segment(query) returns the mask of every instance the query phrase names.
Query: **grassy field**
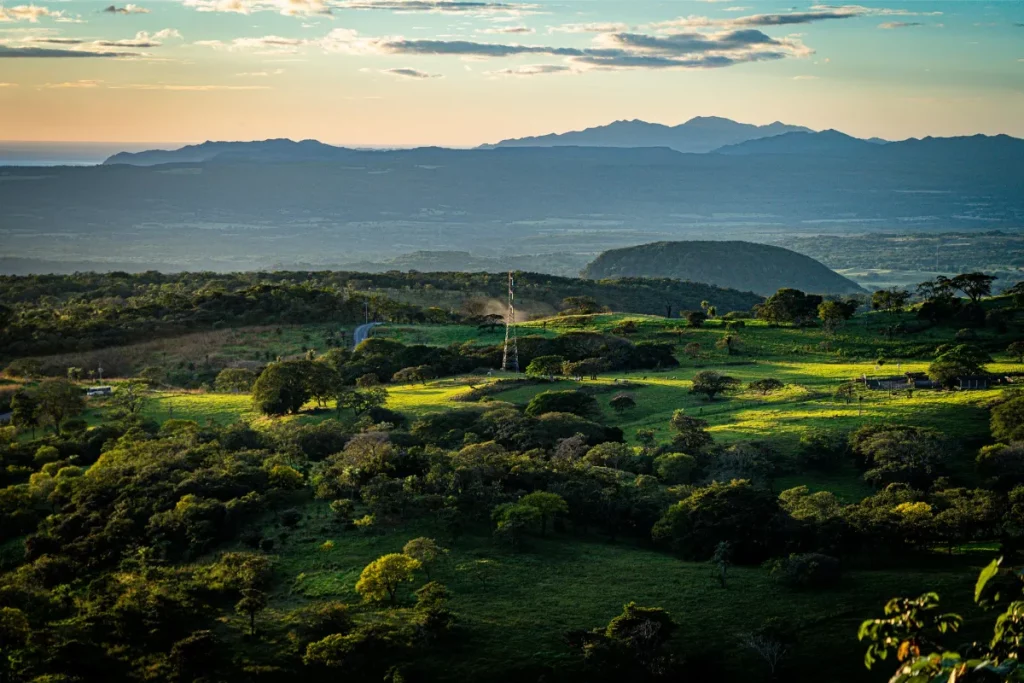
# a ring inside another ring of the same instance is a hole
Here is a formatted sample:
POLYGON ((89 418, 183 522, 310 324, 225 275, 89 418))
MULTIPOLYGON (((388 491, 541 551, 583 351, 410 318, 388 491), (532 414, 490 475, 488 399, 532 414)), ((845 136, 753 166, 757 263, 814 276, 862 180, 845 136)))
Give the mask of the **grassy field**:
MULTIPOLYGON (((573 656, 562 641, 566 631, 604 626, 629 601, 665 607, 680 625, 677 645, 693 659, 707 653, 725 661, 726 673, 753 681, 769 680, 765 665, 737 646, 740 633, 756 628, 768 617, 781 617, 799 624, 799 642, 790 660, 804 673, 817 672, 817 680, 883 680, 888 676, 864 671, 856 630, 862 619, 880 614, 882 605, 893 595, 939 590, 946 608, 970 606, 971 574, 985 557, 938 558, 930 570, 849 571, 841 587, 830 591, 792 591, 778 587, 763 568, 732 568, 727 589, 720 588, 706 564, 688 563, 632 542, 611 542, 596 537, 554 534, 545 539, 532 537, 526 550, 515 555, 479 532, 462 535, 432 576, 450 588, 465 640, 456 657, 428 662, 440 680, 469 680, 499 661, 506 672, 541 664, 554 665, 573 656), (827 662, 816 657, 823 647, 831 652, 827 662)), ((288 532, 271 524, 263 532, 280 539, 276 565, 277 590, 263 621, 270 622, 309 600, 337 599, 358 606, 361 600, 353 588, 364 565, 383 554, 400 551, 405 542, 422 534, 443 539, 427 520, 373 532, 343 531, 331 520, 329 508, 316 502, 305 508, 306 517, 295 531, 288 532), (335 544, 328 550, 321 545, 329 539, 335 544)), ((411 591, 427 579, 422 576, 404 592, 403 603, 412 604, 411 591)), ((978 614, 969 610, 963 614, 971 619, 978 614)))

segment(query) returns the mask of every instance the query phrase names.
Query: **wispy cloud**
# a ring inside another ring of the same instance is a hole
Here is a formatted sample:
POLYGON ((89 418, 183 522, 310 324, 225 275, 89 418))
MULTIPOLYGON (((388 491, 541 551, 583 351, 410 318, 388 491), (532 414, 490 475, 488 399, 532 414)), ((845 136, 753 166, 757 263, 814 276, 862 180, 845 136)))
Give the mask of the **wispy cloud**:
POLYGON ((477 33, 484 34, 531 34, 535 33, 535 29, 524 26, 505 26, 499 27, 481 29, 477 29, 477 33))
POLYGON ((431 79, 442 78, 442 74, 433 74, 412 68, 391 68, 380 70, 381 73, 403 78, 418 79, 431 79))
POLYGON ((217 40, 196 41, 195 45, 214 48, 218 50, 241 51, 252 50, 262 54, 295 54, 301 46, 316 45, 318 41, 313 41, 302 39, 285 38, 280 36, 268 35, 269 36, 246 38, 237 38, 228 42, 217 40))
POLYGON ((0 82, 0 88, 12 88, 19 87, 19 84, 4 82, 0 82))
POLYGON ((485 72, 485 75, 492 76, 521 77, 527 77, 552 74, 560 74, 575 73, 571 67, 563 65, 539 64, 537 65, 526 65, 498 70, 485 72))
POLYGON ((7 8, 0 6, 0 22, 17 22, 24 21, 32 23, 36 23, 43 18, 48 18, 57 20, 68 18, 65 12, 60 10, 56 11, 50 9, 46 7, 33 5, 21 5, 7 8))
POLYGON ((326 15, 331 13, 331 7, 326 0, 184 0, 184 5, 195 9, 201 12, 213 12, 247 14, 264 11, 277 11, 280 15, 302 17, 316 15, 326 15))
POLYGON ((15 58, 120 58, 138 55, 137 53, 124 51, 98 51, 74 49, 61 49, 37 47, 12 47, 8 45, 0 45, 0 59, 15 58))
POLYGON ((122 7, 119 7, 115 5, 110 5, 102 10, 105 13, 128 15, 129 14, 145 14, 149 13, 149 10, 143 7, 130 3, 122 7))
POLYGON ((75 81, 56 83, 47 83, 40 87, 46 89, 90 89, 99 87, 104 82, 101 80, 79 80, 75 81))
POLYGON ((593 22, 591 23, 579 23, 548 27, 548 33, 608 33, 629 31, 630 26, 627 24, 616 22, 593 22))
POLYGON ((792 80, 801 81, 818 80, 820 77, 813 75, 798 75, 792 77, 792 80))
POLYGON ((222 91, 252 91, 267 90, 272 89, 268 86, 256 86, 217 85, 205 84, 201 85, 183 84, 129 84, 131 85, 107 86, 111 89, 119 89, 157 91, 192 91, 199 92, 222 91))
POLYGON ((702 28, 710 27, 727 28, 762 27, 802 25, 821 21, 844 20, 868 16, 940 16, 943 12, 935 11, 923 11, 889 8, 871 8, 860 5, 835 5, 815 4, 807 11, 799 11, 759 14, 730 18, 711 18, 704 16, 689 16, 656 23, 651 26, 657 29, 702 28))
POLYGON ((912 22, 895 21, 891 22, 886 22, 879 24, 878 28, 888 30, 923 26, 923 22, 912 22))
POLYGON ((333 6, 343 9, 366 10, 385 10, 399 12, 465 13, 479 13, 492 12, 517 14, 535 9, 536 5, 468 0, 338 0, 333 6))
POLYGON ((280 68, 268 71, 244 72, 236 74, 236 76, 243 77, 251 77, 258 78, 275 76, 284 74, 285 70, 280 68))
POLYGON ((153 34, 143 31, 137 32, 134 38, 117 40, 105 40, 95 41, 93 44, 99 47, 132 48, 141 49, 159 47, 163 44, 162 41, 170 39, 181 39, 182 37, 179 31, 175 29, 164 29, 153 34))

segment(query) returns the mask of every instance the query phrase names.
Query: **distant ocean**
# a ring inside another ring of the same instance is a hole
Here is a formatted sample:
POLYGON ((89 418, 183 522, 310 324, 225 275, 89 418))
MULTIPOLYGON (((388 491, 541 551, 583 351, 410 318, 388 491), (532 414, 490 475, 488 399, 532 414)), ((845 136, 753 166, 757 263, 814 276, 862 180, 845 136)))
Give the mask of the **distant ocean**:
POLYGON ((135 152, 151 149, 170 149, 181 147, 181 143, 120 143, 4 141, 0 140, 0 166, 48 167, 53 166, 88 166, 102 164, 105 159, 121 151, 135 152))

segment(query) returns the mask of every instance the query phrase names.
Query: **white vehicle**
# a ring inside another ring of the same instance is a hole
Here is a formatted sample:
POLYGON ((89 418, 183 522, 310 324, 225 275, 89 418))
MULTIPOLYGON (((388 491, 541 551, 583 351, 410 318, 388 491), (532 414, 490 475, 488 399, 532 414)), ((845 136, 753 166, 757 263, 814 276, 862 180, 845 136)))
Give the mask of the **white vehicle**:
POLYGON ((91 387, 87 389, 87 397, 99 397, 110 396, 112 393, 112 386, 99 386, 97 387, 91 387))

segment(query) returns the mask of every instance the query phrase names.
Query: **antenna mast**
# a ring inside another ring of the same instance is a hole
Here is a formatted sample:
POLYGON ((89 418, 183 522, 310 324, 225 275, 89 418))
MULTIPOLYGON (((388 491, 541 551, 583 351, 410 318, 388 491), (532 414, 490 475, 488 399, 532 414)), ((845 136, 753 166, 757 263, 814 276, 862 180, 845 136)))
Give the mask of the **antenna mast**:
POLYGON ((514 281, 513 274, 510 270, 508 277, 508 306, 506 320, 505 340, 502 365, 502 369, 508 371, 518 373, 519 369, 517 340, 515 326, 516 320, 514 302, 514 281))

